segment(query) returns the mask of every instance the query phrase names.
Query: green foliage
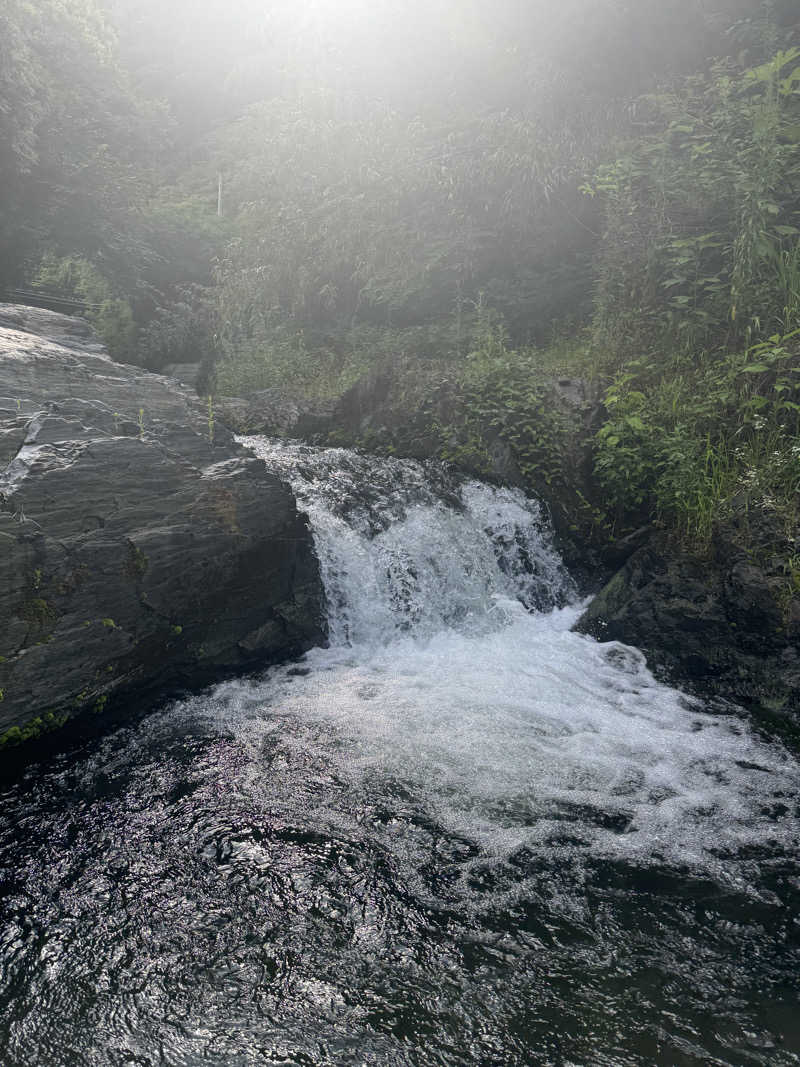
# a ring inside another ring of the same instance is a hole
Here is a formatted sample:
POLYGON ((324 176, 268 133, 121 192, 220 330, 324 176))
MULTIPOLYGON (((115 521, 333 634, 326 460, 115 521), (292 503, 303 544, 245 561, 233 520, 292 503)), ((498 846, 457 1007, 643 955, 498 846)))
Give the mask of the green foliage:
POLYGON ((299 385, 307 378, 319 378, 319 371, 310 360, 301 333, 292 334, 278 328, 271 330, 267 321, 251 325, 251 338, 232 343, 226 335, 223 339, 223 350, 225 354, 217 366, 215 377, 217 391, 223 395, 247 395, 252 392, 278 386, 299 385))
POLYGON ((152 158, 165 116, 158 106, 141 104, 116 63, 114 38, 106 17, 105 5, 96 0, 6 0, 0 13, 0 179, 4 191, 0 210, 0 238, 4 251, 0 268, 0 284, 19 285, 44 251, 85 257, 104 266, 103 274, 134 283, 133 260, 140 261, 141 248, 130 209, 143 195, 143 173, 152 158))
POLYGON ((595 473, 612 506, 618 532, 624 532, 653 514, 687 538, 702 542, 709 539, 714 523, 735 506, 760 509, 777 517, 789 535, 797 522, 800 499, 800 329, 784 336, 776 335, 741 352, 704 357, 699 361, 680 359, 668 366, 633 360, 617 376, 605 396, 608 417, 597 435, 595 473))
POLYGON ((51 252, 44 256, 33 278, 35 285, 87 304, 86 317, 94 326, 113 358, 125 362, 131 361, 135 354, 136 331, 131 304, 128 300, 115 295, 111 285, 87 259, 81 256, 58 257, 51 252))
POLYGON ((543 121, 505 114, 421 116, 414 120, 377 102, 363 102, 356 116, 331 118, 325 95, 308 95, 300 103, 278 100, 262 105, 229 131, 221 147, 237 234, 220 262, 219 281, 223 389, 255 380, 264 387, 263 365, 275 369, 278 383, 295 376, 301 389, 306 366, 312 380, 344 374, 358 348, 352 336, 372 329, 381 349, 415 331, 442 331, 484 292, 519 335, 546 334, 554 317, 581 314, 576 306, 591 289, 587 266, 578 256, 594 235, 581 216, 590 217, 597 211, 577 194, 576 183, 589 151, 600 151, 597 143, 580 142, 572 128, 549 129, 543 121))
POLYGON ((44 630, 52 626, 58 616, 56 609, 46 600, 40 597, 32 597, 23 604, 22 615, 29 624, 40 630, 44 630))
POLYGON ((217 341, 217 324, 215 298, 210 289, 198 286, 180 286, 173 289, 168 298, 154 309, 147 323, 139 332, 135 361, 154 371, 162 371, 167 364, 201 364, 201 372, 208 376, 218 356, 217 341))
POLYGON ((36 739, 63 726, 69 717, 65 714, 56 714, 51 711, 35 718, 21 726, 12 727, 0 736, 0 749, 11 748, 36 739))
POLYGON ((584 191, 603 200, 606 212, 606 229, 598 269, 596 327, 598 338, 627 352, 681 345, 688 350, 711 343, 745 344, 757 334, 791 330, 800 323, 797 276, 800 211, 800 48, 788 48, 755 67, 743 69, 731 60, 719 61, 709 75, 695 75, 674 92, 645 98, 637 104, 638 124, 644 129, 614 163, 603 165, 584 191))

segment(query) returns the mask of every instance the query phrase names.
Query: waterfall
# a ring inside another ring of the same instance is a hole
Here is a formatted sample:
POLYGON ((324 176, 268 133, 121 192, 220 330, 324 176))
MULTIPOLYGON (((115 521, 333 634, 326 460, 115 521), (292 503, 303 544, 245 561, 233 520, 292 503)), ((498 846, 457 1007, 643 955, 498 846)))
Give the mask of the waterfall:
MULTIPOLYGON (((331 648, 310 653, 305 676, 279 671, 271 678, 267 703, 303 723, 324 723, 343 734, 337 754, 344 772, 390 776, 424 792, 439 821, 497 853, 558 847, 570 851, 696 866, 728 878, 727 854, 777 832, 772 808, 800 781, 795 763, 780 747, 761 744, 738 715, 713 713, 691 698, 655 680, 640 652, 615 642, 603 644, 570 632, 584 605, 555 548, 545 508, 519 491, 449 476, 442 466, 249 438, 245 441, 291 484, 311 523, 327 596, 331 648)), ((264 695, 259 691, 257 721, 241 719, 236 729, 260 733, 264 724, 264 695)), ((783 828, 793 841, 798 827, 793 819, 783 828)), ((223 698, 236 704, 236 683, 223 698)))
POLYGON ((382 644, 403 633, 426 637, 447 628, 476 634, 496 627, 505 607, 519 605, 529 610, 546 611, 575 599, 576 589, 553 545, 552 531, 542 506, 518 490, 492 487, 475 481, 451 481, 440 465, 362 456, 344 449, 318 450, 305 446, 271 442, 263 438, 244 438, 245 443, 291 483, 300 505, 309 514, 327 598, 331 644, 382 644))

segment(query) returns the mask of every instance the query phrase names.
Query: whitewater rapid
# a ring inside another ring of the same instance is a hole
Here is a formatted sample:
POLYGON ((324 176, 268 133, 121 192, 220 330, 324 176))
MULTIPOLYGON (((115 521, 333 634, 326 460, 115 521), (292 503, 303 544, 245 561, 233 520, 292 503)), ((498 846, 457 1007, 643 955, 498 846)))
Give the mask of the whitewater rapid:
POLYGON ((289 480, 311 522, 327 595, 331 647, 310 652, 302 669, 275 670, 263 683, 234 682, 215 691, 215 712, 240 739, 256 749, 270 729, 271 708, 305 728, 323 725, 336 740, 329 754, 339 773, 352 779, 383 777, 423 795, 433 816, 449 830, 469 836, 491 853, 506 856, 521 848, 565 851, 702 868, 725 880, 738 877, 732 857, 745 846, 770 843, 793 849, 800 841, 796 804, 800 775, 796 762, 779 744, 760 741, 739 713, 712 713, 699 702, 655 680, 640 651, 615 643, 601 643, 571 631, 585 605, 557 553, 545 509, 520 491, 469 481, 449 482, 441 468, 250 438, 245 442, 289 480))

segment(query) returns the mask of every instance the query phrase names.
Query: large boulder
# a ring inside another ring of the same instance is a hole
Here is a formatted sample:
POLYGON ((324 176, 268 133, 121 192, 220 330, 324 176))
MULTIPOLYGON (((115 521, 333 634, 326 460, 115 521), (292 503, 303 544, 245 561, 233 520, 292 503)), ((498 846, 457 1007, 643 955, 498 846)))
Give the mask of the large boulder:
POLYGON ((0 305, 0 740, 23 740, 88 709, 101 713, 133 696, 200 684, 229 671, 248 669, 298 653, 323 640, 322 589, 309 531, 290 490, 220 425, 214 412, 174 381, 111 361, 86 322, 35 309, 0 305))
POLYGON ((577 625, 578 630, 604 640, 616 640, 642 648, 652 666, 659 668, 672 680, 690 686, 702 694, 725 697, 759 711, 780 715, 790 724, 800 725, 800 583, 793 543, 770 525, 768 518, 751 515, 732 520, 717 529, 711 545, 702 553, 659 536, 634 553, 594 600, 577 625))

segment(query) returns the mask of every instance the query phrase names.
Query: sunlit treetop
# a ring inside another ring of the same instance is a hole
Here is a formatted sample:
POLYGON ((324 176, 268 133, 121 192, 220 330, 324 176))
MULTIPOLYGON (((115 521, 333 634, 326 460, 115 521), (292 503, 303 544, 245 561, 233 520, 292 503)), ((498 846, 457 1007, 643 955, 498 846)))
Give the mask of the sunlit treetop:
MULTIPOLYGON (((653 78, 693 70, 709 54, 708 35, 716 16, 702 0, 635 0, 562 0, 557 4, 543 0, 332 0, 176 0, 106 0, 119 27, 124 53, 148 90, 166 94, 183 115, 229 117, 252 101, 320 88, 384 101, 393 107, 413 111, 459 107, 517 107, 548 106, 553 93, 625 95, 647 88, 653 78)), ((750 0, 716 0, 720 25, 757 14, 760 5, 750 0)))

